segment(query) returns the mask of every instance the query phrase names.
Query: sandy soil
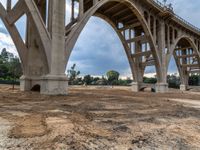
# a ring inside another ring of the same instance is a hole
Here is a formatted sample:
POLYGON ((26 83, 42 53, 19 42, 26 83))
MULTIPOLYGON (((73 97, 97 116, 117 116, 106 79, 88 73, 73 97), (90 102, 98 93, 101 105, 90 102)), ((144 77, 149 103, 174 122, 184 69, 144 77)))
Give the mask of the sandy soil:
POLYGON ((70 88, 70 94, 67 96, 46 96, 31 92, 23 93, 17 89, 13 91, 6 86, 0 86, 0 150, 89 150, 136 150, 140 149, 149 150, 200 150, 200 107, 194 107, 200 105, 200 94, 193 92, 182 93, 177 91, 172 91, 166 94, 159 94, 147 92, 135 93, 131 92, 129 88, 94 88, 89 87, 85 88, 77 87, 70 88))

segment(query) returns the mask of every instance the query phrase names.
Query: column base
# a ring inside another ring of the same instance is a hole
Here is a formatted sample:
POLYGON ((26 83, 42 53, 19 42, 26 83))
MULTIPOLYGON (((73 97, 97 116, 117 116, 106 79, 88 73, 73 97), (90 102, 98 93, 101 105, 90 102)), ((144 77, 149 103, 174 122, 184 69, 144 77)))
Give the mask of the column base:
POLYGON ((132 89, 132 91, 135 92, 139 92, 140 90, 140 83, 138 82, 133 82, 131 83, 132 89))
POLYGON ((188 89, 188 85, 182 84, 180 86, 180 90, 183 91, 187 91, 188 89))
POLYGON ((155 87, 156 94, 157 93, 164 93, 168 92, 168 84, 166 83, 157 83, 155 87))
POLYGON ((42 78, 41 87, 41 94, 50 95, 67 95, 68 93, 68 80, 66 76, 64 75, 60 76, 52 75, 48 75, 42 78))
POLYGON ((41 84, 41 78, 39 77, 29 77, 24 75, 20 77, 20 91, 32 91, 30 90, 34 87, 32 86, 39 85, 41 84))

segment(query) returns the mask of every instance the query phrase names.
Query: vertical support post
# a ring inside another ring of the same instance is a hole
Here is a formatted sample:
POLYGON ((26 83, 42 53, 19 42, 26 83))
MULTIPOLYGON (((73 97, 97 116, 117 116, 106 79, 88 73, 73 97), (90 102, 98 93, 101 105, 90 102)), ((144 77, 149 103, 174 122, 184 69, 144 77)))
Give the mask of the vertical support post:
POLYGON ((11 7, 12 3, 12 0, 7 0, 7 11, 9 12, 10 11, 12 6, 11 7))
MULTIPOLYGON (((185 68, 182 68, 182 76, 180 88, 181 91, 186 91, 188 88, 188 84, 189 76, 187 71, 187 67, 183 67, 185 68)), ((184 50, 181 50, 181 55, 186 55, 187 53, 187 51, 188 49, 184 50)), ((187 58, 182 58, 182 64, 187 64, 188 62, 187 63, 187 58)))
POLYGON ((167 26, 167 52, 171 51, 170 50, 170 28, 168 24, 167 26))
POLYGON ((166 46, 165 37, 165 25, 164 21, 161 21, 159 25, 158 38, 158 43, 159 57, 161 64, 160 73, 159 71, 159 76, 157 78, 158 80, 156 86, 156 92, 161 93, 167 92, 168 91, 167 76, 167 67, 165 50, 166 46))
POLYGON ((172 29, 172 44, 174 44, 175 38, 175 32, 173 27, 172 29))
POLYGON ((157 31, 156 26, 156 18, 154 16, 154 21, 153 30, 154 34, 153 32, 155 43, 156 43, 157 36, 156 32, 157 34, 156 29, 157 31))
MULTIPOLYGON (((134 58, 135 60, 135 68, 136 66, 135 70, 134 79, 135 80, 132 84, 132 91, 137 92, 140 90, 141 85, 143 82, 143 68, 141 68, 140 63, 142 62, 142 58, 140 57, 134 58)), ((142 48, 141 43, 142 42, 139 41, 135 42, 135 53, 138 53, 142 51, 142 48)), ((139 30, 135 30, 135 37, 139 36, 141 35, 141 31, 139 30)))
POLYGON ((53 21, 52 23, 52 17, 51 17, 53 13, 52 11, 53 9, 53 0, 49 0, 48 9, 48 30, 51 35, 52 31, 52 25, 53 21))
POLYGON ((82 16, 84 13, 84 4, 83 0, 79 0, 79 17, 83 17, 82 16))
POLYGON ((52 40, 51 59, 50 70, 48 75, 44 77, 43 82, 41 89, 41 93, 43 94, 56 95, 63 95, 67 94, 67 90, 66 89, 68 84, 66 75, 65 74, 65 66, 66 62, 65 57, 65 11, 65 0, 50 0, 51 6, 51 16, 49 16, 50 22, 51 20, 51 25, 48 27, 51 27, 50 31, 51 31, 52 40))
POLYGON ((71 0, 71 21, 72 23, 75 19, 75 13, 74 8, 75 10, 75 4, 74 0, 71 0))
POLYGON ((99 0, 93 0, 93 5, 95 5, 98 1, 99 0))

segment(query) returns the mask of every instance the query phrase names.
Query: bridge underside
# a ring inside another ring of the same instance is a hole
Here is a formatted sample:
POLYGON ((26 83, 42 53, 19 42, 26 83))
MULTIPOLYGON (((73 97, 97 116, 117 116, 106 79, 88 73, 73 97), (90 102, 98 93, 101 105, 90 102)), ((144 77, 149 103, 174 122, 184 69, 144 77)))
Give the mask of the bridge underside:
POLYGON ((56 1, 52 0, 18 0, 15 6, 11 7, 11 0, 7 0, 7 5, 5 9, 0 3, 0 16, 11 36, 15 44, 21 59, 23 67, 23 75, 21 79, 21 90, 25 91, 29 91, 36 85, 41 87, 41 93, 55 95, 60 94, 64 95, 67 94, 67 78, 65 74, 65 69, 74 46, 81 32, 91 16, 96 16, 100 17, 109 23, 114 28, 122 43, 125 51, 128 58, 133 77, 133 91, 138 91, 148 86, 143 83, 143 78, 146 66, 154 66, 156 69, 157 84, 151 87, 157 92, 168 92, 167 75, 170 58, 174 56, 181 79, 181 90, 187 90, 188 84, 188 79, 190 74, 196 74, 200 73, 200 57, 199 53, 200 47, 200 32, 195 28, 178 19, 171 10, 166 7, 159 6, 154 0, 150 1, 112 0, 79 0, 79 2, 72 0, 71 7, 71 22, 65 26, 66 0, 60 0, 56 1), (27 18, 26 25, 27 29, 25 42, 20 36, 15 25, 16 21, 25 14, 27 18), (77 18, 75 14, 76 10, 75 3, 78 3, 79 9, 77 18))

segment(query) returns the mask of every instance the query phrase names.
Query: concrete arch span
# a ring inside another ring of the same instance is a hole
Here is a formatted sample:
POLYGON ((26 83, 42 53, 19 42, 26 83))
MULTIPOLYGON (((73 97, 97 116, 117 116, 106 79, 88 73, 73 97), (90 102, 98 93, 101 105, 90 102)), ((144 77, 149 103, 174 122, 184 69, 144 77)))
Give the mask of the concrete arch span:
MULTIPOLYGON (((157 51, 158 51, 151 32, 144 17, 143 12, 140 12, 135 3, 131 1, 131 2, 127 0, 123 1, 117 0, 104 0, 106 1, 101 1, 89 9, 73 27, 72 31, 67 35, 66 44, 66 57, 68 61, 73 48, 81 32, 84 28, 87 23, 92 16, 96 16, 101 18, 110 24, 116 32, 120 39, 123 45, 128 58, 132 73, 134 81, 137 85, 143 82, 144 71, 147 65, 148 61, 150 61, 154 63, 156 70, 158 82, 162 82, 161 79, 160 62, 157 51), (147 49, 141 49, 145 45, 147 49), (122 10, 124 11, 119 12, 118 9, 122 10), (136 45, 134 50, 133 45, 136 45), (131 48, 131 44, 133 44, 132 46, 131 48)), ((139 92, 139 87, 136 86, 135 90, 139 92)))
POLYGON ((170 54, 169 61, 167 62, 167 66, 169 66, 170 60, 173 55, 174 58, 179 72, 181 84, 180 86, 181 90, 186 90, 188 89, 188 85, 189 75, 195 73, 199 73, 200 71, 200 55, 198 50, 194 42, 191 37, 185 36, 184 35, 179 37, 178 37, 174 43, 174 44, 171 49, 170 54))

